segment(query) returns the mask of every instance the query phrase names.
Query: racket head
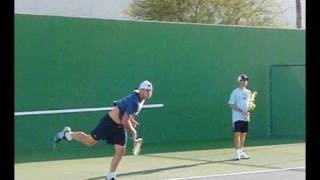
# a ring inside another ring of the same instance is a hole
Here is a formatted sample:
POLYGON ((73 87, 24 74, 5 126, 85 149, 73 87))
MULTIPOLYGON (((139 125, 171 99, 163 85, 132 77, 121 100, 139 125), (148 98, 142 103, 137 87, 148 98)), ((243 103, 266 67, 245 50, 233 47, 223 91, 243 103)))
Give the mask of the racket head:
POLYGON ((133 148, 133 154, 134 156, 138 156, 141 150, 142 145, 143 143, 143 139, 142 138, 138 138, 138 139, 134 141, 133 148))

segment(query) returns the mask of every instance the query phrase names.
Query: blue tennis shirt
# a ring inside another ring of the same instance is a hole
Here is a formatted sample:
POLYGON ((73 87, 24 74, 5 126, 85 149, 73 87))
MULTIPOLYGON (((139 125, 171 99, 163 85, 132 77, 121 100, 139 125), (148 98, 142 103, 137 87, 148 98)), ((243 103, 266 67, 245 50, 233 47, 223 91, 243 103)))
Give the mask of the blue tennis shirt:
POLYGON ((144 100, 140 100, 139 96, 139 92, 140 91, 136 90, 130 94, 126 97, 123 98, 116 101, 114 101, 114 105, 118 106, 118 107, 120 111, 120 118, 121 120, 126 111, 129 116, 132 115, 137 116, 140 111, 141 110, 144 103, 144 100))

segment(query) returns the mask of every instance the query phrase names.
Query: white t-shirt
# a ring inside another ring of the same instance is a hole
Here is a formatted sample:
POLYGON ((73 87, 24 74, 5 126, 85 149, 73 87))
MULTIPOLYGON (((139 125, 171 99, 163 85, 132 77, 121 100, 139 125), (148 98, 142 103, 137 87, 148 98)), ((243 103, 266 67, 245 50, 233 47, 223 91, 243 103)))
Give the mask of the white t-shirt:
MULTIPOLYGON (((251 92, 249 89, 243 88, 245 89, 235 88, 237 89, 233 90, 230 96, 229 102, 227 103, 231 104, 235 104, 238 107, 243 111, 247 111, 248 109, 251 96, 251 92)), ((246 116, 244 116, 239 112, 232 109, 232 122, 234 122, 240 120, 246 121, 250 121, 250 115, 246 116)))

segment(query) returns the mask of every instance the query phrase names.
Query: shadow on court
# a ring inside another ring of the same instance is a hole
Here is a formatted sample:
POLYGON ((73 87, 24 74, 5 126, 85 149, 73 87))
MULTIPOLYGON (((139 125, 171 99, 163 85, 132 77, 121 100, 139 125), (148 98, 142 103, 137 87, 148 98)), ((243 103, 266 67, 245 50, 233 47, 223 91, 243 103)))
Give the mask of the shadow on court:
MULTIPOLYGON (((272 166, 275 165, 272 163, 260 165, 256 165, 252 164, 244 163, 239 164, 235 159, 229 159, 214 161, 209 160, 205 160, 189 158, 173 157, 158 155, 145 155, 143 156, 161 158, 166 159, 181 160, 185 160, 197 162, 201 162, 199 163, 192 164, 186 165, 182 165, 169 167, 153 169, 141 171, 136 171, 127 173, 119 174, 118 177, 122 177, 134 175, 143 175, 161 172, 163 171, 179 169, 192 167, 205 165, 217 163, 221 163, 238 166, 256 167, 260 168, 275 169, 279 169, 279 167, 275 166, 276 167, 272 166)), ((106 177, 104 176, 98 176, 100 177, 95 177, 87 179, 88 180, 96 180, 103 179, 106 177)), ((298 159, 294 160, 281 162, 283 163, 287 163, 291 162, 305 160, 303 159, 298 159)), ((300 170, 292 170, 295 171, 302 171, 300 170)), ((241 162, 242 162, 246 160, 241 160, 241 162)))
MULTIPOLYGON (((181 160, 186 160, 191 161, 202 162, 204 163, 201 163, 193 165, 193 166, 210 164, 217 163, 221 163, 238 166, 256 167, 261 168, 273 169, 277 169, 280 167, 273 167, 274 163, 272 163, 260 165, 251 164, 242 162, 246 161, 245 159, 240 161, 243 163, 239 164, 235 159, 223 160, 217 161, 205 160, 189 158, 171 157, 156 155, 143 155, 153 157, 170 159, 181 160)), ((288 160, 280 162, 278 160, 277 164, 282 163, 298 162, 299 161, 305 160, 305 158, 300 158, 298 159, 292 160, 288 160)))
MULTIPOLYGON (((228 160, 210 161, 206 161, 201 163, 197 163, 188 165, 184 165, 168 167, 155 169, 141 171, 137 171, 133 172, 125 173, 117 175, 118 177, 122 177, 126 176, 135 175, 142 174, 140 175, 146 174, 150 174, 159 172, 169 170, 171 170, 185 168, 197 166, 210 164, 215 163, 222 163, 230 161, 236 161, 233 159, 226 159, 228 160)), ((143 155, 146 156, 162 158, 178 159, 180 158, 169 157, 153 155, 143 155)), ((95 177, 87 179, 88 180, 94 180, 103 179, 106 177, 104 176, 98 176, 100 177, 95 177)), ((192 159, 195 161, 199 161, 200 160, 192 159)), ((185 160, 189 160, 191 159, 185 158, 185 160)), ((182 158, 181 158, 179 159, 184 159, 182 158)), ((203 161, 202 159, 201 161, 203 161)))

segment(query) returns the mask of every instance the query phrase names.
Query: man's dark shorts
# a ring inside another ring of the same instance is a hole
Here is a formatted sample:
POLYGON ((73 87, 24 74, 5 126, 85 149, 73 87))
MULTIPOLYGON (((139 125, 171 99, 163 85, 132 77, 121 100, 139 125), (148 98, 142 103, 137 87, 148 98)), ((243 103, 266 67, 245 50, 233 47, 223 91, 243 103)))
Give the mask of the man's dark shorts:
POLYGON ((127 134, 123 126, 115 123, 107 113, 104 117, 102 117, 99 123, 91 133, 91 136, 96 140, 106 140, 107 143, 112 145, 116 144, 120 145, 125 146, 127 137, 127 134))
POLYGON ((236 132, 242 132, 240 133, 248 132, 249 126, 249 122, 247 121, 237 120, 239 121, 234 122, 233 131, 236 132))

